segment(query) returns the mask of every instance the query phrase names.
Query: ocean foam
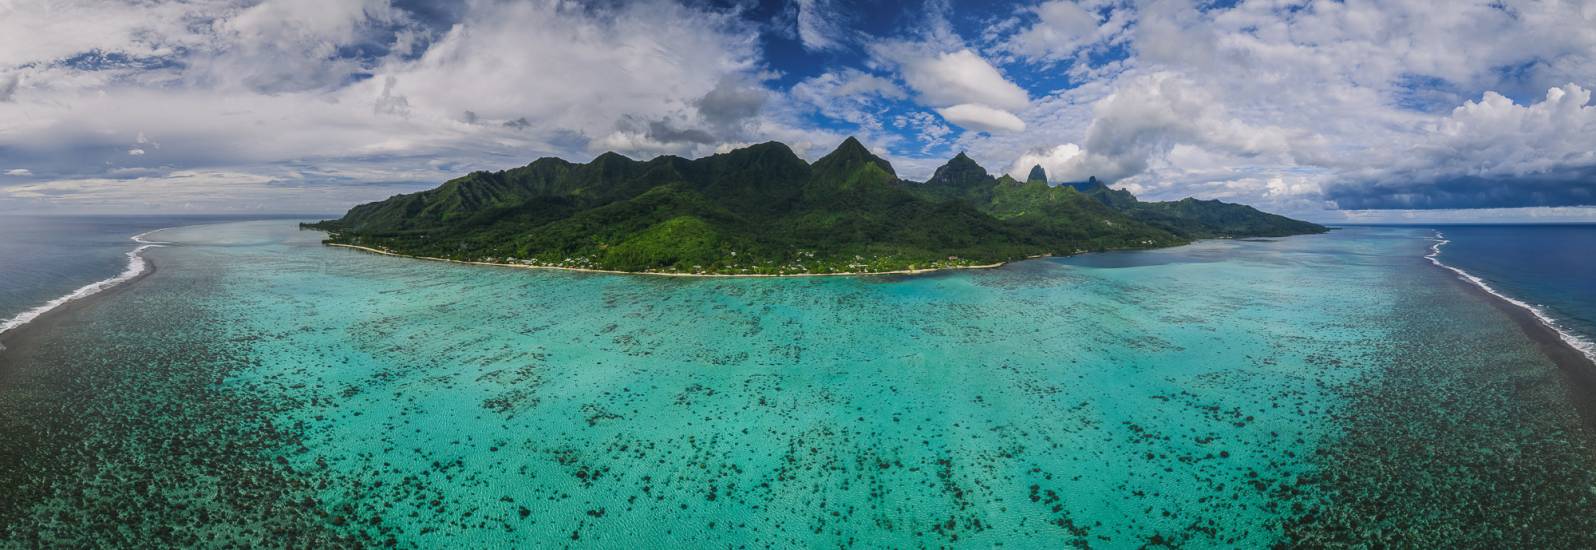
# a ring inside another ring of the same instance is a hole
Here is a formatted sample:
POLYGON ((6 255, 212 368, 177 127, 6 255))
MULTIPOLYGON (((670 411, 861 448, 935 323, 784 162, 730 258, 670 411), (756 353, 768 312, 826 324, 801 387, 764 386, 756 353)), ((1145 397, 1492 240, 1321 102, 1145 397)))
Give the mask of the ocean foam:
POLYGON ((1541 323, 1554 331, 1566 343, 1592 360, 1596 362, 1596 343, 1571 332, 1561 326, 1555 318, 1546 313, 1542 306, 1534 305, 1503 294, 1482 279, 1461 269, 1445 264, 1439 260, 1442 246, 1451 242, 1438 230, 1434 237, 1434 243, 1431 247, 1431 252, 1424 257, 1435 265, 1454 272, 1462 279, 1468 281, 1490 294, 1507 302, 1531 312, 1541 323))
POLYGON ((30 322, 40 316, 69 302, 93 295, 139 276, 146 270, 147 264, 141 253, 149 248, 162 246, 169 243, 148 240, 144 237, 161 230, 154 230, 130 237, 139 246, 128 252, 128 266, 116 276, 83 286, 70 293, 33 308, 0 323, 0 334, 30 322))

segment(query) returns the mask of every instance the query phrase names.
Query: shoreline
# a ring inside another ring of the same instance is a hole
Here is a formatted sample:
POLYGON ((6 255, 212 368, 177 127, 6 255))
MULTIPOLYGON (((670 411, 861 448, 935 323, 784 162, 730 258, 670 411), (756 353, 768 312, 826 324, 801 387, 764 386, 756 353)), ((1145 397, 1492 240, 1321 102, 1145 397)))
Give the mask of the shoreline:
MULTIPOLYGON (((777 278, 899 275, 916 275, 943 271, 977 269, 992 269, 1004 266, 1010 262, 1000 262, 989 264, 872 272, 808 273, 780 274, 729 274, 641 272, 553 266, 547 266, 459 260, 402 254, 357 245, 323 242, 324 246, 347 248, 385 256, 460 264, 526 269, 567 271, 574 272, 622 275, 710 278, 777 278)), ((1031 259, 1050 257, 1050 255, 1039 255, 1026 258, 1031 259)))
POLYGON ((1436 267, 1443 269, 1455 276, 1450 279, 1467 291, 1475 294, 1509 317, 1546 357, 1554 363, 1571 389, 1570 399, 1575 405, 1577 412, 1588 428, 1596 430, 1596 358, 1579 345, 1579 338, 1557 327, 1554 321, 1529 304, 1502 294, 1477 277, 1464 270, 1445 264, 1438 259, 1441 246, 1450 242, 1437 230, 1430 253, 1423 257, 1436 267))

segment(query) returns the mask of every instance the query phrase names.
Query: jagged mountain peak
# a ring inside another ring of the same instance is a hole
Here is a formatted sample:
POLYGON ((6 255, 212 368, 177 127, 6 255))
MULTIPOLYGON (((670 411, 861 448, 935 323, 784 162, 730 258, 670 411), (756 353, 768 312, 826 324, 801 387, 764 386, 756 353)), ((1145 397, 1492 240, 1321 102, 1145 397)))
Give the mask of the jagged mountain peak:
POLYGON ((1045 184, 1048 181, 1046 172, 1038 163, 1031 168, 1027 178, 1027 182, 1039 181, 1045 184))
POLYGON ((989 173, 971 158, 961 152, 935 171, 932 177, 928 180, 926 184, 939 185, 967 185, 979 183, 987 183, 990 179, 989 173))
POLYGON ((826 172, 837 170, 852 170, 865 163, 873 163, 890 175, 896 177, 896 173, 888 161, 879 157, 872 153, 860 142, 855 138, 850 136, 839 145, 837 149, 818 160, 814 165, 815 171, 826 172))

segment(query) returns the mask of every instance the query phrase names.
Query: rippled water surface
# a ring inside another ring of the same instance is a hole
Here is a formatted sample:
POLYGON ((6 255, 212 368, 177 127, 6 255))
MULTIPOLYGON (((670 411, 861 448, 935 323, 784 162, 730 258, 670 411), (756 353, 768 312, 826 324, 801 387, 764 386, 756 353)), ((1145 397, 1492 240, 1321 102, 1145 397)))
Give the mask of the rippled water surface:
POLYGON ((31 326, 0 355, 0 478, 18 497, 0 505, 1 542, 210 544, 260 541, 418 546, 765 547, 807 546, 1216 547, 1358 541, 1427 546, 1458 544, 1575 547, 1595 545, 1596 453, 1561 373, 1502 311, 1423 259, 1432 231, 1366 227, 1290 239, 1204 242, 1182 248, 1021 262, 1001 269, 898 278, 682 279, 474 267, 383 257, 318 245, 319 235, 277 221, 173 229, 153 236, 177 244, 148 251, 154 274, 31 326))

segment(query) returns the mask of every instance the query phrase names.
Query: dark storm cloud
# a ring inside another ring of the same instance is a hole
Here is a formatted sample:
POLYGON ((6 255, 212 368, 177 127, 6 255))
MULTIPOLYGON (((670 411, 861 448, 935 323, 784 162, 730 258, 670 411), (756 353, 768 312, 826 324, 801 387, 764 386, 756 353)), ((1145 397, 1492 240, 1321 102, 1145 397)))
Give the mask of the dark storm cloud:
POLYGON ((676 128, 666 121, 649 122, 647 134, 652 139, 665 143, 689 142, 702 144, 715 143, 717 140, 715 136, 704 130, 693 128, 676 128))
POLYGON ((1402 182, 1367 182, 1333 186, 1327 189, 1327 197, 1341 209, 1449 209, 1584 206, 1596 205, 1596 167, 1586 167, 1564 173, 1511 178, 1455 177, 1429 182, 1412 181, 1402 182))
POLYGON ((755 85, 746 84, 733 78, 722 78, 711 91, 695 102, 695 106, 706 122, 719 126, 732 126, 757 115, 766 101, 769 93, 764 89, 755 85))
POLYGON ((16 75, 0 75, 0 102, 7 102, 11 101, 15 93, 19 83, 19 77, 16 75))

